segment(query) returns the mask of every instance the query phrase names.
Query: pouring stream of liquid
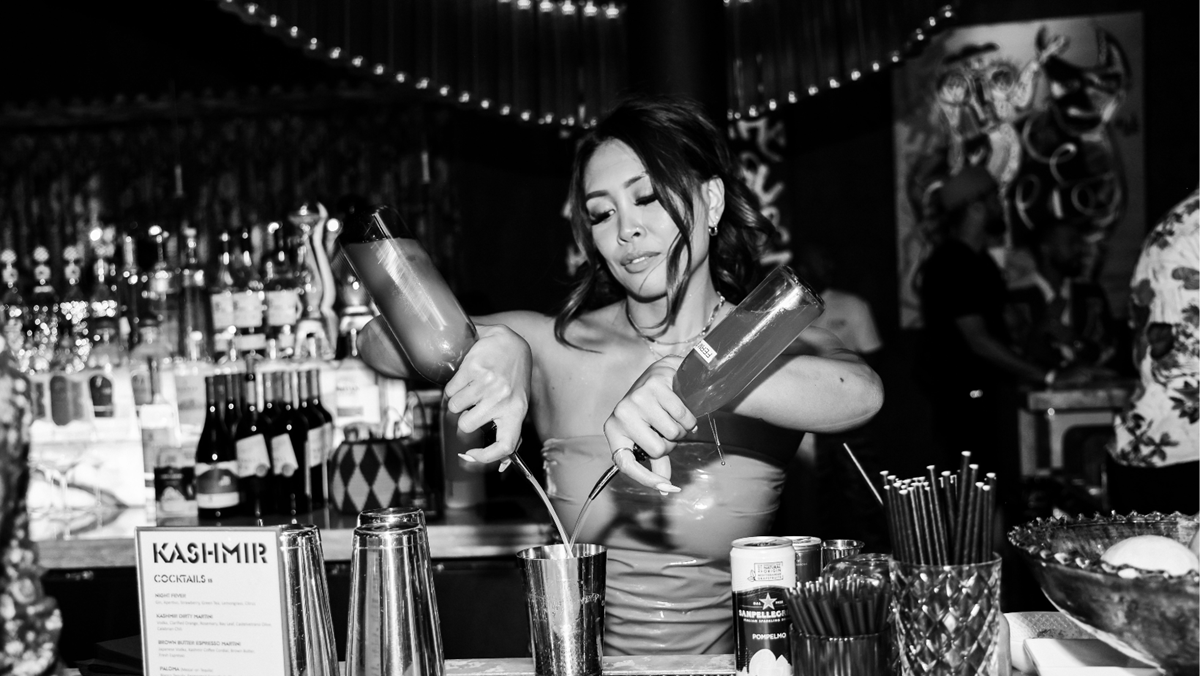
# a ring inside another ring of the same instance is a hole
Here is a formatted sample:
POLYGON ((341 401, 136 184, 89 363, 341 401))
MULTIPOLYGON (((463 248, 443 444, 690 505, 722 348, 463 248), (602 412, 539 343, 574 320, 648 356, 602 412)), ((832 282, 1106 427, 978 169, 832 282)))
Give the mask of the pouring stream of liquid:
POLYGON ((545 505, 558 531, 559 536, 562 542, 573 545, 573 536, 569 539, 566 531, 562 523, 552 505, 547 495, 536 478, 533 475, 519 455, 520 440, 513 452, 510 456, 515 464, 533 487, 538 495, 545 505))

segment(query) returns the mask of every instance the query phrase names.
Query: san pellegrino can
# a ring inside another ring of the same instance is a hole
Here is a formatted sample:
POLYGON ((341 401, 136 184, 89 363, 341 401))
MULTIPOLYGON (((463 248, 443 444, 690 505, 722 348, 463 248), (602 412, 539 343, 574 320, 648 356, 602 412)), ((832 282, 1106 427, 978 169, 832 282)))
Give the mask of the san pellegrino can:
POLYGON ((732 542, 731 560, 736 670, 747 676, 790 676, 792 672, 789 634, 791 625, 786 602, 786 591, 796 587, 795 554, 790 540, 778 537, 759 536, 736 539, 732 542))

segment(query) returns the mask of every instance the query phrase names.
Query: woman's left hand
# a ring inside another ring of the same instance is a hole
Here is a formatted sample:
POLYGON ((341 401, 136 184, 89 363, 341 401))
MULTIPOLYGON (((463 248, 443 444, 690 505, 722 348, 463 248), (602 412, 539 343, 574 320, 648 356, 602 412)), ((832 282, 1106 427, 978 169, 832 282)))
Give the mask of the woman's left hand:
POLYGON ((477 462, 489 463, 500 459, 514 452, 519 441, 522 425, 528 409, 532 359, 529 345, 521 336, 504 325, 481 325, 476 326, 480 338, 468 352, 455 375, 444 387, 447 411, 460 414, 458 425, 461 432, 470 433, 491 422, 496 424, 496 438, 494 443, 482 449, 470 449, 465 455, 477 462))
POLYGON ((621 471, 637 482, 665 493, 680 490, 670 483, 671 467, 668 455, 674 447, 674 442, 696 427, 697 421, 673 389, 673 379, 683 358, 669 355, 652 364, 635 382, 628 392, 617 404, 604 425, 604 432, 615 463, 621 471), (651 457, 650 470, 638 463, 634 450, 635 446, 651 457))

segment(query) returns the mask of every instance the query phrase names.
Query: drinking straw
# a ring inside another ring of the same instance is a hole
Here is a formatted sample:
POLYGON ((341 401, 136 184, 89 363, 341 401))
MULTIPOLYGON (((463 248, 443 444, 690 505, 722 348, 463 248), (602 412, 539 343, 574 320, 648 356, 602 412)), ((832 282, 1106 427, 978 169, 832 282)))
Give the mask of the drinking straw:
POLYGON ((859 462, 847 443, 843 443, 844 448, 870 489, 872 493, 881 506, 883 505, 883 500, 868 476, 865 470, 859 462))

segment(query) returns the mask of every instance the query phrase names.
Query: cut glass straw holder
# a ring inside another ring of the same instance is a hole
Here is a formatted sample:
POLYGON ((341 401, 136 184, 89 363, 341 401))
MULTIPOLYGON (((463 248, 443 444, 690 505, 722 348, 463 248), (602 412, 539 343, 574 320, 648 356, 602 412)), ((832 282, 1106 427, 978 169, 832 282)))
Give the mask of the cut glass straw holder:
POLYGON ((893 617, 904 676, 997 676, 1000 604, 1001 560, 997 558, 983 563, 959 565, 933 565, 892 561, 890 569, 893 617))

